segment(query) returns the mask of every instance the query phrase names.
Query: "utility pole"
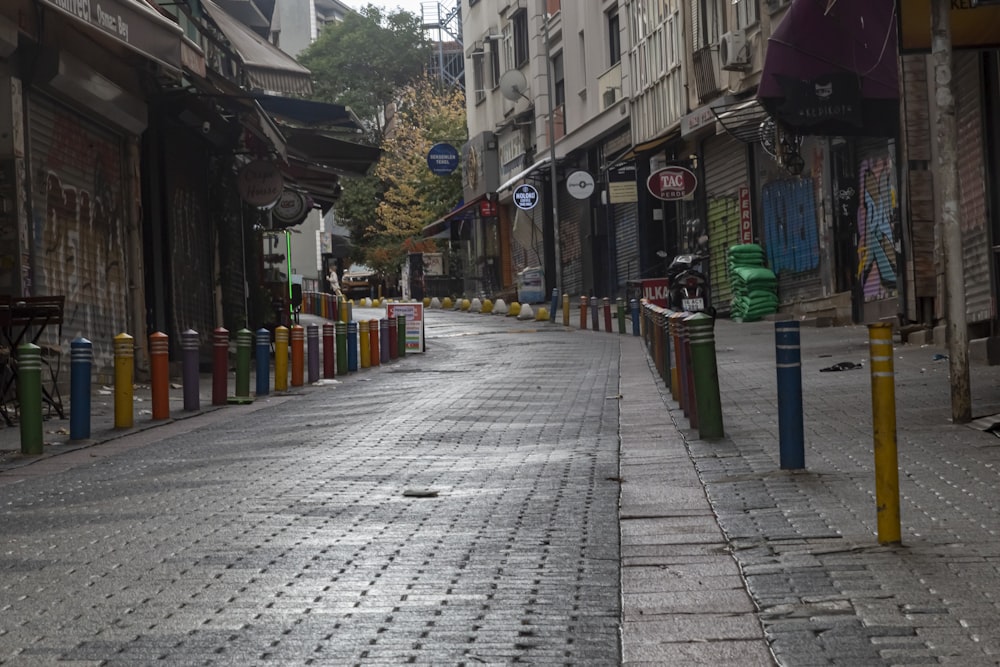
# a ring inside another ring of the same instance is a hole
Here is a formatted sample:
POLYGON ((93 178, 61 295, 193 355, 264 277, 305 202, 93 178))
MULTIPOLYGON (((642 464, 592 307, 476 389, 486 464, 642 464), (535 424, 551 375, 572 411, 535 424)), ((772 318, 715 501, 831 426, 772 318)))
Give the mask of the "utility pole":
POLYGON ((957 160, 958 135, 953 88, 952 46, 950 13, 952 4, 951 0, 931 0, 931 49, 934 65, 937 146, 938 150, 938 183, 940 195, 940 214, 945 261, 947 336, 951 391, 952 419, 954 423, 968 423, 971 419, 971 401, 967 326, 963 263, 962 238, 958 216, 959 194, 959 178, 957 160))
POLYGON ((549 26, 549 17, 546 0, 539 0, 544 24, 544 46, 546 62, 547 95, 548 103, 548 136, 550 167, 550 193, 553 221, 555 276, 555 282, 560 294, 564 294, 562 280, 558 194, 555 142, 555 122, 554 117, 555 109, 554 94, 555 90, 554 69, 551 58, 551 50, 549 26))

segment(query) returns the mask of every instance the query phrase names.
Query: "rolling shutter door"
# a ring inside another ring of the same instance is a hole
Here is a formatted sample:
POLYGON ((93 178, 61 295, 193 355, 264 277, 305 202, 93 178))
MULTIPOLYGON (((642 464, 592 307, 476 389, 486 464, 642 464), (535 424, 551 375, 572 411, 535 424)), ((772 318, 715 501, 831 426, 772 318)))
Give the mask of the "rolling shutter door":
POLYGON ((897 294, 898 266, 894 221, 898 219, 898 213, 895 209, 896 174, 893 167, 894 161, 888 138, 874 139, 859 139, 856 144, 858 184, 858 211, 857 215, 859 270, 858 283, 862 288, 864 303, 894 298, 897 294))
POLYGON ((707 139, 704 144, 704 159, 705 191, 709 248, 710 293, 712 304, 720 313, 728 313, 731 307, 732 291, 726 259, 729 247, 739 242, 739 224, 738 187, 747 182, 746 157, 746 145, 728 135, 723 135, 707 139))
POLYGON ((638 230, 638 210, 636 202, 626 204, 615 204, 609 206, 609 215, 614 225, 614 229, 616 249, 616 263, 617 285, 619 294, 625 294, 627 280, 639 279, 638 230))
POLYGON ((585 218, 583 209, 587 204, 587 200, 578 200, 570 196, 566 191, 565 187, 559 187, 559 210, 560 214, 559 227, 561 239, 561 254, 563 293, 573 295, 583 293, 583 282, 582 241, 584 232, 581 227, 585 218))

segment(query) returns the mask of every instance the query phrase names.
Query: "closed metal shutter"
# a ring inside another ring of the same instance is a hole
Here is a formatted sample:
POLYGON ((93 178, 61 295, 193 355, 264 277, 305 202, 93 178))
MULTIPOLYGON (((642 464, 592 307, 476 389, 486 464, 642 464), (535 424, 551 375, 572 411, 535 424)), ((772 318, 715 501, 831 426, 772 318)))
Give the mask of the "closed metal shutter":
POLYGON ((892 144, 885 138, 874 139, 859 139, 856 144, 858 184, 857 228, 858 232, 858 272, 857 281, 861 287, 864 303, 895 298, 897 294, 898 266, 898 240, 896 236, 895 222, 898 218, 896 190, 896 170, 892 144))
POLYGON ((613 226, 615 238, 617 285, 619 294, 625 294, 627 280, 639 279, 638 228, 638 208, 636 203, 608 205, 608 214, 613 226))
POLYGON ((583 248, 582 241, 587 230, 580 229, 586 218, 584 209, 587 205, 587 200, 578 200, 569 195, 565 187, 559 187, 559 211, 560 215, 559 228, 561 239, 561 254, 563 293, 573 295, 582 294, 584 285, 583 278, 583 248))
POLYGON ((721 315, 731 310, 732 288, 726 260, 729 248, 739 242, 739 221, 738 188, 747 182, 746 145, 728 135, 711 137, 705 141, 703 149, 707 222, 709 241, 709 265, 710 295, 712 304, 721 315))
POLYGON ((956 117, 959 139, 958 154, 962 158, 958 161, 960 194, 959 213, 963 243, 963 259, 966 299, 966 316, 969 323, 989 321, 992 311, 992 283, 990 265, 991 242, 987 222, 986 170, 984 163, 985 140, 983 129, 982 79, 980 69, 980 55, 976 52, 955 51, 955 73, 956 117))
POLYGON ((82 335, 93 342, 94 370, 101 373, 113 367, 113 338, 124 331, 134 336, 145 333, 129 331, 127 303, 128 288, 125 248, 126 209, 124 186, 126 179, 123 137, 93 122, 37 92, 28 96, 28 121, 32 200, 35 285, 30 288, 33 295, 64 295, 66 300, 61 347, 68 354, 70 340, 82 335))

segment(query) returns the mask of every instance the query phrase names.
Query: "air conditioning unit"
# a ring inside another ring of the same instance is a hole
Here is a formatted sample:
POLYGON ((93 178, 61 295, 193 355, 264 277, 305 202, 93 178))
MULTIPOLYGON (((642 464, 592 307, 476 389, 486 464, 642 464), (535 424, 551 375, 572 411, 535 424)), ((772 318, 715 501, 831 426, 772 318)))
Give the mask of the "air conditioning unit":
POLYGON ((750 53, 747 43, 745 31, 741 30, 737 30, 725 33, 721 36, 720 43, 720 57, 721 67, 726 70, 746 70, 750 64, 750 53))
POLYGON ((615 103, 616 99, 616 90, 613 88, 606 88, 603 94, 603 107, 606 108, 611 106, 615 103))

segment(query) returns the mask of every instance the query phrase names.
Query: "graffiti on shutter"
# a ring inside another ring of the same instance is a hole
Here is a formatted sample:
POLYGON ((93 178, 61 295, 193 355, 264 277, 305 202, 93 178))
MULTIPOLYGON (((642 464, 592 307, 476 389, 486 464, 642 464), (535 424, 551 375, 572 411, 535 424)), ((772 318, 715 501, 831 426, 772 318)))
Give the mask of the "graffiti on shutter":
POLYGON ((709 266, 710 294, 712 303, 720 313, 728 313, 731 307, 732 291, 727 262, 728 249, 738 242, 740 221, 738 198, 739 187, 748 181, 746 165, 746 145, 727 135, 707 139, 704 145, 706 209, 709 244, 709 266))
POLYGON ((897 253, 899 245, 897 220, 898 216, 894 158, 887 139, 859 140, 857 145, 858 201, 857 225, 858 229, 858 271, 857 280, 862 289, 864 302, 894 298, 897 293, 898 267, 897 253))

